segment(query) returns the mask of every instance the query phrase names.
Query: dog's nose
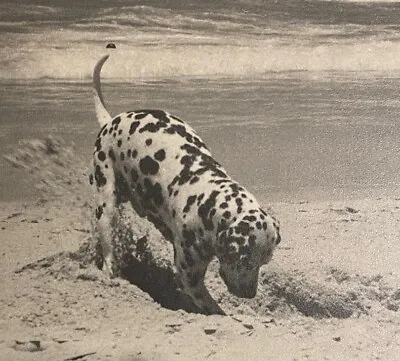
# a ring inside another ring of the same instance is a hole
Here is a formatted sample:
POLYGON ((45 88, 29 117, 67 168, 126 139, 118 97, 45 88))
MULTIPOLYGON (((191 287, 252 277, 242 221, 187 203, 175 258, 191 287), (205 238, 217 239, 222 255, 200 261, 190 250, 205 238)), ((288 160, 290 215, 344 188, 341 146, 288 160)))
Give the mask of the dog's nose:
POLYGON ((256 296, 257 290, 257 283, 254 285, 241 285, 240 287, 236 288, 228 288, 231 293, 238 297, 243 298, 249 298, 247 299, 253 298, 256 296))

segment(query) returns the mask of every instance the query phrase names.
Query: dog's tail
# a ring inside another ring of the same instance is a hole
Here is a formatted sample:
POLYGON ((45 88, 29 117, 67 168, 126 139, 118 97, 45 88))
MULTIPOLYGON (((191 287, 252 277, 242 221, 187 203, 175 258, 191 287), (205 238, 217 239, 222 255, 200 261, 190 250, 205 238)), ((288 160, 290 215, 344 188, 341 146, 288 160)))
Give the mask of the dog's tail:
MULTIPOLYGON (((102 67, 109 57, 109 53, 100 59, 95 66, 93 73, 93 94, 94 98, 96 115, 101 127, 108 123, 112 118, 106 108, 103 97, 101 89, 101 84, 100 75, 102 67)), ((115 44, 109 43, 106 48, 115 48, 115 44)))

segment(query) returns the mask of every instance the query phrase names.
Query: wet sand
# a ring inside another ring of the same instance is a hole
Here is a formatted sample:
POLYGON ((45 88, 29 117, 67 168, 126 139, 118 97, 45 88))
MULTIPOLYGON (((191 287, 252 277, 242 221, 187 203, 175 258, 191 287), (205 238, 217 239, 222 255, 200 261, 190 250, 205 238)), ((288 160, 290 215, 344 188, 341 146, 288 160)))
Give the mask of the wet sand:
MULTIPOLYGON (((184 79, 123 83, 105 82, 103 89, 111 114, 134 109, 164 109, 188 122, 198 133, 212 150, 214 156, 234 178, 266 201, 300 201, 304 199, 323 200, 340 200, 396 195, 399 183, 400 153, 398 149, 399 119, 400 108, 397 98, 397 79, 368 77, 328 74, 329 75, 300 73, 253 80, 227 79, 184 79)), ((0 91, 2 102, 0 142, 0 154, 14 152, 22 139, 41 139, 50 134, 64 139, 67 144, 74 143, 77 161, 89 164, 95 137, 99 129, 94 114, 90 83, 32 81, 2 84, 0 91)), ((4 160, 0 157, 0 167, 6 171, 0 173, 0 200, 31 199, 36 195, 17 173, 7 168, 4 160)))

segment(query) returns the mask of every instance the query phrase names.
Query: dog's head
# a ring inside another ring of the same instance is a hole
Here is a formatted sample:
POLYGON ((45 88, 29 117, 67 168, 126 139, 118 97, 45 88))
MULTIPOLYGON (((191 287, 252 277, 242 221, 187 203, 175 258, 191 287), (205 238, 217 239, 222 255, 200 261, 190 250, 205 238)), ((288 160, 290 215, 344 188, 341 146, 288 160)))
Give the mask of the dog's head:
POLYGON ((252 298, 256 295, 258 282, 259 271, 261 266, 268 263, 272 259, 273 250, 280 241, 279 224, 275 219, 267 215, 261 214, 258 216, 245 216, 238 220, 229 227, 218 234, 217 245, 217 254, 220 264, 220 274, 228 288, 229 292, 239 297, 252 298))

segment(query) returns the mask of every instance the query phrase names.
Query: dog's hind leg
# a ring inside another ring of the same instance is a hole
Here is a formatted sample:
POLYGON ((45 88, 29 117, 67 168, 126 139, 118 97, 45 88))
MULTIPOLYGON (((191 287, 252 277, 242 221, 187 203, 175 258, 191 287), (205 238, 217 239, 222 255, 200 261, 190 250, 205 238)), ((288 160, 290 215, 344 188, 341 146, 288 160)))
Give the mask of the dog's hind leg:
POLYGON ((114 271, 113 266, 114 260, 112 239, 118 210, 116 186, 115 177, 113 169, 108 168, 99 165, 95 165, 94 177, 97 190, 97 206, 95 212, 97 227, 99 233, 102 251, 103 261, 103 270, 106 275, 110 277, 114 277, 114 271))

